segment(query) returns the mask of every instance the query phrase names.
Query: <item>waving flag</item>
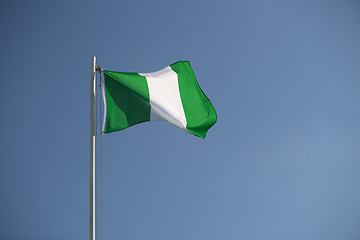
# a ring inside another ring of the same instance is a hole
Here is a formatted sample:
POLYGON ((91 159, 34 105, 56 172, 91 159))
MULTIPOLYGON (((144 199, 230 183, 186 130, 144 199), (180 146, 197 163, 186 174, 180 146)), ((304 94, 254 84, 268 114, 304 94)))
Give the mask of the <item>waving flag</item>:
POLYGON ((210 101, 202 91, 198 84, 193 71, 188 61, 179 61, 159 71, 151 73, 132 73, 109 71, 104 70, 105 82, 105 86, 103 90, 105 106, 103 133, 108 133, 125 129, 136 124, 149 121, 165 120, 186 131, 202 138, 205 138, 207 132, 215 123, 217 119, 216 113, 210 101))

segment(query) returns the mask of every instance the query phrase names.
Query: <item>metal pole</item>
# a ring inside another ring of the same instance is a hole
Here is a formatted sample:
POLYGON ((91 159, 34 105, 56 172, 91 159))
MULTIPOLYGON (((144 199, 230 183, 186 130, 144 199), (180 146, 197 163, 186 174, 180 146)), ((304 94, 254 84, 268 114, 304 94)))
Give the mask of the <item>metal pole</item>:
POLYGON ((95 115, 95 110, 96 106, 95 102, 96 96, 96 57, 92 55, 91 62, 91 75, 90 84, 91 82, 90 91, 90 162, 89 167, 90 171, 89 178, 90 176, 89 183, 89 236, 89 240, 95 240, 95 225, 96 221, 95 216, 95 145, 96 142, 94 125, 95 115))

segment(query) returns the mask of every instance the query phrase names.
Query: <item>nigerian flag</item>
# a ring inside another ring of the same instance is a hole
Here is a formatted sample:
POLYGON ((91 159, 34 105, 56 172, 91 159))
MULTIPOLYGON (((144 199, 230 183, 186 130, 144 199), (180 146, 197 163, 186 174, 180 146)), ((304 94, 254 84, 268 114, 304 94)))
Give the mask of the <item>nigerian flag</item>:
POLYGON ((204 139, 210 127, 214 125, 217 119, 216 113, 211 103, 202 91, 198 84, 193 71, 188 61, 179 61, 159 71, 151 73, 132 73, 109 71, 104 70, 105 82, 105 86, 103 87, 104 103, 105 103, 104 116, 103 133, 108 133, 125 129, 136 124, 149 121, 165 120, 186 131, 204 139))

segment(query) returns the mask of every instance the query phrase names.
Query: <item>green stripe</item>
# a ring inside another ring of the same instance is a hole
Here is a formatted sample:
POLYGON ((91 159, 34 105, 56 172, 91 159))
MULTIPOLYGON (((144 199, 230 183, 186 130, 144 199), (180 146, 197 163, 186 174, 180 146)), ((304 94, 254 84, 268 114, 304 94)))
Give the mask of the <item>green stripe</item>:
POLYGON ((205 138, 208 129, 216 123, 217 117, 215 110, 210 101, 203 92, 199 86, 197 82, 196 78, 192 69, 189 62, 185 61, 181 61, 170 65, 173 71, 175 71, 178 75, 178 79, 180 95, 184 110, 187 122, 186 129, 195 135, 200 137, 205 138))
POLYGON ((104 132, 107 133, 122 130, 136 124, 143 122, 150 121, 150 113, 149 92, 147 82, 145 77, 141 76, 137 73, 128 73, 109 71, 104 71, 105 79, 105 85, 106 107, 107 109, 104 132))

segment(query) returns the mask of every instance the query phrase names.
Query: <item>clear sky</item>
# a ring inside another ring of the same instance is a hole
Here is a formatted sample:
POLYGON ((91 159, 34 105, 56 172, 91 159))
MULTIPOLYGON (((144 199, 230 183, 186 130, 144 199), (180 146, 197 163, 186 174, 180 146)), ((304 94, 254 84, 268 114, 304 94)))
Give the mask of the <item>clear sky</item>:
POLYGON ((0 239, 23 240, 56 240, 89 239, 89 112, 90 58, 94 54, 104 69, 116 71, 151 72, 159 70, 179 60, 189 60, 201 87, 212 102, 217 112, 218 122, 210 130, 205 140, 195 137, 164 122, 144 123, 119 132, 102 136, 104 239, 153 240, 265 240, 354 240, 360 238, 360 1, 249 1, 242 1, 27 1, 0 1, 0 49, 1 83, 0 106, 2 110, 0 121, 0 239))

